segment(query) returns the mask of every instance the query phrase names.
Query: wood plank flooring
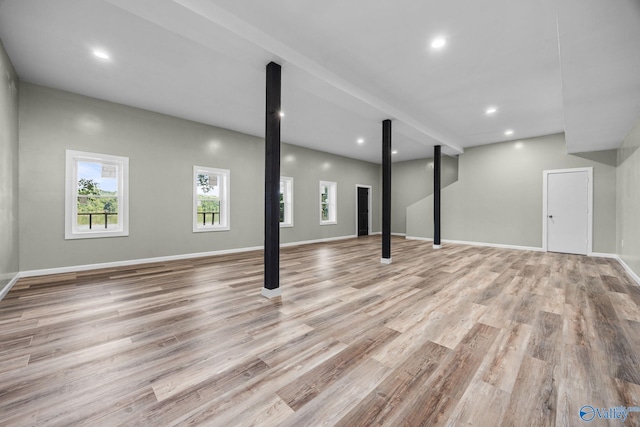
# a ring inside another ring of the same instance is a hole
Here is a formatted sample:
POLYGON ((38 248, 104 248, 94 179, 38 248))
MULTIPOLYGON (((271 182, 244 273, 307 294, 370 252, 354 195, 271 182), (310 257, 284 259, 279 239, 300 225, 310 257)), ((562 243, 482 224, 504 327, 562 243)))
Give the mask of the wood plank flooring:
MULTIPOLYGON (((579 411, 583 405, 601 408, 640 406, 640 289, 614 260, 569 255, 452 245, 433 251, 430 243, 393 238, 393 265, 380 265, 380 238, 375 236, 337 242, 284 248, 281 257, 283 297, 272 300, 262 298, 262 252, 255 252, 20 280, 0 304, 0 426, 150 425, 275 426, 420 426, 583 426, 579 411)), ((591 425, 640 426, 640 413, 631 412, 625 422, 596 418, 591 425)))

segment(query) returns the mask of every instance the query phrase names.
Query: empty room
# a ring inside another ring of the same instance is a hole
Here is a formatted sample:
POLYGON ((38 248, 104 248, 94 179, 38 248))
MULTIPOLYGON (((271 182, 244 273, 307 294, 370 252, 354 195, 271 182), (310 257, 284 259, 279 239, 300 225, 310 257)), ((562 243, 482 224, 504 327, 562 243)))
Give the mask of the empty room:
POLYGON ((350 426, 640 426, 640 0, 448 1, 147 0, 0 0, 0 426, 350 426))

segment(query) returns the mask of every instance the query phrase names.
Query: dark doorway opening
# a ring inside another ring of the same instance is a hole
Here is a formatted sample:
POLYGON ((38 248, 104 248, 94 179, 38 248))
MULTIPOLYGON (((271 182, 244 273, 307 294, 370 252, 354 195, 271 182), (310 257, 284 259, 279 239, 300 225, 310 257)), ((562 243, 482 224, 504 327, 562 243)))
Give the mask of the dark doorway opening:
POLYGON ((357 187, 357 193, 358 191, 357 198, 358 201, 357 206, 358 218, 357 225, 357 236, 363 236, 369 235, 369 188, 363 187, 357 187))

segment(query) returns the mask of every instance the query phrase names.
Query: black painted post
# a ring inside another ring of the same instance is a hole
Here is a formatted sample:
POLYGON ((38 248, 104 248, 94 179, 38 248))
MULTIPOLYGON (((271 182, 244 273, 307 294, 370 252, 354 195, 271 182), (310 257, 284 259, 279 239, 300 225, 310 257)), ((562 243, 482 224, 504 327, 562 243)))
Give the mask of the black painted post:
POLYGON ((279 286, 279 233, 280 229, 279 218, 280 165, 280 159, 281 83, 281 66, 271 61, 267 66, 266 73, 266 110, 265 133, 265 228, 264 251, 264 287, 261 295, 270 298, 282 295, 279 286))
POLYGON ((391 137, 392 133, 391 120, 386 119, 382 123, 383 127, 382 138, 382 254, 381 263, 388 264, 392 263, 391 252, 391 162, 391 148, 392 144, 391 137))
POLYGON ((433 247, 437 249, 441 248, 441 146, 434 146, 434 198, 434 232, 433 247))

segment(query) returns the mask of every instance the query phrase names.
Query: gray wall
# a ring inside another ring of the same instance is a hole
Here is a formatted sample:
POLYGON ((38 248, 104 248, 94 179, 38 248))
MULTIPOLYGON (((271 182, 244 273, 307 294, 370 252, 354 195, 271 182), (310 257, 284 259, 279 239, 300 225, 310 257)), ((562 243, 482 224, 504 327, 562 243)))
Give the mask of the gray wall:
MULTIPOLYGON (((566 146, 563 133, 548 136, 481 146, 467 149, 459 158, 458 180, 442 191, 442 239, 538 247, 542 247, 542 192, 543 170, 594 166, 594 199, 593 252, 615 253, 616 213, 616 154, 614 150, 574 155, 566 155, 566 146)), ((432 197, 428 197, 407 208, 407 235, 420 237, 432 237, 432 197)))
POLYGON ((371 195, 372 201, 372 224, 369 232, 381 231, 381 189, 379 183, 379 165, 347 158, 288 144, 283 144, 281 156, 281 175, 294 177, 294 227, 281 229, 281 242, 284 243, 342 236, 356 235, 356 185, 372 185, 371 195), (319 180, 337 182, 337 224, 319 226, 319 180))
POLYGON ((18 245, 18 142, 18 99, 17 78, 12 65, 1 42, 0 43, 0 179, 0 291, 19 272, 18 245))
MULTIPOLYGON (((264 166, 264 145, 262 139, 227 130, 22 82, 20 90, 20 267, 22 271, 259 246, 263 244, 264 166), (65 149, 70 149, 129 157, 130 236, 124 237, 71 240, 64 240, 64 211, 65 149), (193 165, 229 169, 231 173, 231 231, 192 233, 192 169, 193 165)), ((294 177, 294 228, 282 230, 282 242, 321 239, 355 234, 355 183, 374 186, 373 230, 379 230, 379 166, 285 144, 282 155, 282 175, 294 177), (319 183, 320 179, 338 182, 338 225, 319 226, 319 183)))
MULTIPOLYGON (((20 251, 19 269, 23 271, 259 246, 263 238, 263 140, 243 134, 22 82, 20 90, 20 251), (65 148, 130 157, 130 237, 64 241, 64 162, 65 148), (191 174, 193 165, 231 169, 231 230, 227 232, 193 233, 191 229, 191 174)), ((567 155, 563 134, 469 148, 458 159, 443 157, 443 239, 540 247, 542 243, 542 170, 594 166, 594 252, 616 252, 616 151, 567 155)), ((373 185, 373 231, 380 231, 380 166, 291 145, 282 144, 282 175, 294 177, 294 227, 281 229, 282 243, 355 235, 355 184, 373 185), (338 182, 338 225, 320 226, 318 216, 318 180, 338 182)), ((393 164, 393 232, 426 237, 432 236, 432 179, 431 158, 393 164)), ((638 268, 638 202, 638 144, 640 131, 637 126, 619 151, 618 232, 618 251, 629 264, 638 268), (625 248, 620 247, 620 239, 625 239, 625 248)), ((2 239, 3 272, 17 272, 17 234, 15 227, 16 194, 3 189, 3 231, 12 235, 2 239), (14 215, 5 214, 7 205, 14 215)), ((10 149, 1 159, 16 159, 17 129, 3 125, 2 150, 10 149)), ((10 83, 3 86, 2 120, 16 123, 15 100, 10 101, 10 83)), ((2 170, 15 189, 15 164, 2 170)), ((9 63, 3 55, 3 68, 9 63)))
POLYGON ((618 152, 617 189, 617 252, 621 259, 640 277, 640 149, 640 121, 627 136, 618 152))
MULTIPOLYGON (((433 194, 433 158, 422 159, 393 163, 392 168, 392 202, 391 229, 392 233, 406 234, 406 211, 409 206, 423 199, 429 195, 433 194)), ((441 189, 447 186, 458 180, 458 161, 457 157, 449 157, 443 155, 441 163, 441 189)))

